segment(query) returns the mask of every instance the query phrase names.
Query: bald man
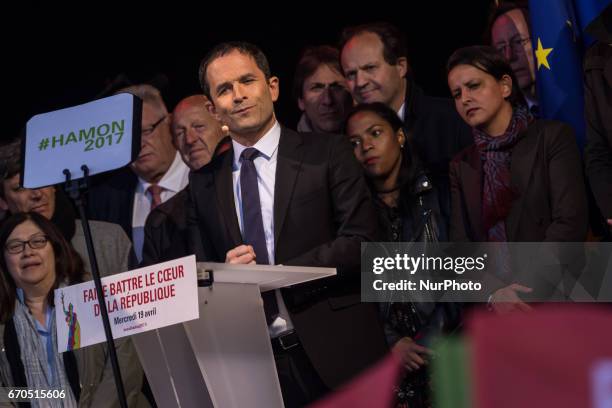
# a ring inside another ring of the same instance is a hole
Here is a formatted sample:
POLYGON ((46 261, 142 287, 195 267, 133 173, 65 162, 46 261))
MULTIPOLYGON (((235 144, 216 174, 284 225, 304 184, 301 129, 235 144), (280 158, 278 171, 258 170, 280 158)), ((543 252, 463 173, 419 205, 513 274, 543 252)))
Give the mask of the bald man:
POLYGON ((210 103, 204 95, 192 95, 179 102, 173 112, 172 129, 174 143, 180 153, 183 160, 192 171, 197 170, 206 164, 211 160, 214 150, 223 136, 223 134, 220 123, 208 112, 208 106, 210 103))
MULTIPOLYGON (((223 137, 223 131, 221 125, 208 111, 209 100, 203 95, 192 95, 180 101, 173 111, 171 127, 174 143, 184 162, 192 171, 196 171, 208 163, 217 151, 227 148, 228 144, 219 144, 223 137)), ((188 186, 171 199, 154 209, 147 219, 145 226, 145 234, 142 265, 148 265, 173 259, 198 252, 200 245, 200 237, 190 237, 186 230, 186 216, 185 207, 188 196, 188 186)))

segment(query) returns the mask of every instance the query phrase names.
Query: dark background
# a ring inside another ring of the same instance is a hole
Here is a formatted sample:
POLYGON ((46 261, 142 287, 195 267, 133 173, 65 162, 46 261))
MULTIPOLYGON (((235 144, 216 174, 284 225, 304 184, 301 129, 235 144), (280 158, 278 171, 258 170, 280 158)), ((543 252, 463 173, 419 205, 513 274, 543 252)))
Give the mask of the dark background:
POLYGON ((35 114, 63 108, 95 99, 119 74, 124 73, 132 83, 145 82, 161 74, 167 78, 162 93, 170 110, 184 96, 200 92, 197 75, 199 62, 209 48, 221 41, 244 40, 258 44, 268 56, 273 73, 280 78, 281 96, 276 105, 277 116, 283 125, 294 126, 299 116, 296 104, 291 97, 291 81, 299 53, 306 45, 336 44, 343 26, 382 20, 394 23, 406 34, 409 50, 409 59, 417 82, 431 95, 448 96, 444 67, 447 58, 455 48, 482 42, 491 0, 475 0, 455 2, 426 1, 402 3, 369 1, 358 3, 289 3, 279 6, 266 3, 235 3, 218 10, 167 3, 147 3, 156 13, 137 12, 127 18, 123 9, 88 10, 77 17, 50 18, 49 11, 41 8, 28 11, 27 23, 3 30, 4 46, 2 52, 5 75, 5 101, 8 105, 8 122, 1 137, 6 141, 18 136, 28 119, 35 114))

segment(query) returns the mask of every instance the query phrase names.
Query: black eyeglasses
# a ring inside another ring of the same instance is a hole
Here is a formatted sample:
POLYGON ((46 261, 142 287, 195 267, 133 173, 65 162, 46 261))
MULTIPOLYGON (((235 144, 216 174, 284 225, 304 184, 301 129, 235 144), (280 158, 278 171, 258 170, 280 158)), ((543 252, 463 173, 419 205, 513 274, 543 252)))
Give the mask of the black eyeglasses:
POLYGON ((156 128, 166 119, 167 115, 165 115, 156 122, 150 126, 142 129, 141 134, 143 137, 148 136, 155 132, 156 128))
POLYGON ((509 46, 515 56, 519 52, 525 48, 523 48, 530 40, 529 36, 526 38, 516 37, 507 42, 503 42, 495 44, 495 48, 504 55, 509 46))
POLYGON ((22 253, 25 249, 25 245, 27 244, 33 249, 40 249, 45 247, 48 241, 48 237, 45 235, 39 235, 32 237, 28 241, 15 240, 11 240, 5 244, 5 248, 9 254, 17 254, 22 253))

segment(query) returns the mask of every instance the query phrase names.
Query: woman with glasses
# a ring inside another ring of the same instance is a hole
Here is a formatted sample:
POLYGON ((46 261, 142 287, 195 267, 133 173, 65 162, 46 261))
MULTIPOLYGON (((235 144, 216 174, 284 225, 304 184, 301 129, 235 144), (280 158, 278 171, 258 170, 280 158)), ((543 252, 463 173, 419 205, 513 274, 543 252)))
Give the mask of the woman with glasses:
MULTIPOLYGON (((84 273, 83 262, 75 251, 65 240, 55 225, 37 213, 16 213, 5 221, 0 229, 0 267, 2 276, 0 281, 0 378, 4 387, 25 387, 39 390, 58 389, 66 392, 63 399, 31 400, 32 406, 70 407, 99 405, 102 401, 105 406, 118 406, 111 369, 104 346, 96 345, 63 353, 57 353, 56 324, 66 324, 55 320, 54 301, 54 289, 89 279, 84 273)), ((125 389, 131 406, 146 406, 139 390, 125 389)), ((122 355, 118 349, 120 360, 122 355)))
MULTIPOLYGON (((475 144, 455 157, 450 166, 451 196, 451 241, 503 242, 584 242, 587 231, 587 206, 580 157, 573 130, 566 124, 549 120, 535 120, 527 109, 511 67, 495 48, 486 46, 473 46, 456 50, 447 62, 448 83, 458 113, 472 129, 475 144)), ((529 308, 518 296, 523 292, 531 292, 533 288, 513 283, 496 291, 489 299, 496 311, 525 310, 529 308)))
MULTIPOLYGON (((345 132, 353 145, 355 156, 362 166, 374 200, 382 233, 381 242, 437 242, 447 237, 441 221, 437 194, 407 138, 397 113, 383 103, 358 104, 346 117, 345 132)), ((460 315, 455 304, 426 304, 401 300, 380 304, 387 342, 401 358, 408 373, 397 390, 396 407, 430 407, 429 377, 424 368, 432 352, 428 348, 431 337, 454 329, 459 323, 460 315)))

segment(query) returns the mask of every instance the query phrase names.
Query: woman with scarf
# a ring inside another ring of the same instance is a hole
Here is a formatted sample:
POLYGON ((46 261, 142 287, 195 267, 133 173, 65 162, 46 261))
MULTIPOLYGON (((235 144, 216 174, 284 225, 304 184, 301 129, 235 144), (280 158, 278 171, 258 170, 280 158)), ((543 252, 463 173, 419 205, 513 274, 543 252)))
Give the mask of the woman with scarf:
MULTIPOLYGON (((382 103, 359 104, 346 116, 345 133, 353 144, 355 156, 362 166, 373 197, 381 231, 381 242, 436 242, 446 239, 445 223, 441 221, 437 194, 407 137, 397 113, 382 103)), ((387 342, 402 360, 408 373, 397 390, 396 407, 426 407, 431 406, 428 375, 424 367, 429 359, 431 352, 427 347, 432 337, 453 329, 459 324, 459 311, 454 303, 420 303, 401 300, 386 302, 380 304, 387 342)))
MULTIPOLYGON (((448 83, 458 113, 472 128, 475 144, 456 156, 450 166, 451 196, 451 218, 450 241, 501 242, 583 242, 586 238, 588 223, 586 198, 580 156, 572 129, 566 124, 550 120, 535 120, 528 111, 510 65, 494 47, 474 46, 456 50, 447 63, 448 83)), ((528 310, 529 306, 521 300, 520 294, 532 292, 532 288, 513 282, 491 294, 489 300, 495 311, 528 310)))
MULTIPOLYGON (((30 399, 33 407, 119 406, 115 391, 111 369, 104 346, 100 344, 61 353, 57 352, 56 324, 66 324, 64 320, 56 322, 55 314, 54 289, 91 279, 85 271, 81 258, 65 239, 60 231, 50 220, 35 212, 12 214, 0 227, 0 351, 0 381, 4 387, 24 387, 41 390, 56 389, 64 391, 64 396, 59 399, 30 399)), ((137 389, 126 388, 130 406, 148 406, 139 385, 137 389)), ((124 353, 119 352, 119 358, 125 358, 124 353)))

